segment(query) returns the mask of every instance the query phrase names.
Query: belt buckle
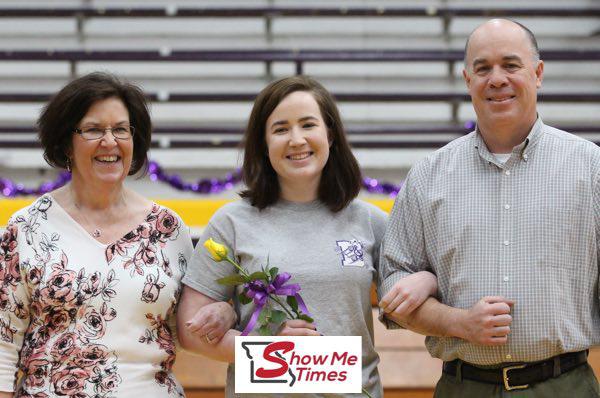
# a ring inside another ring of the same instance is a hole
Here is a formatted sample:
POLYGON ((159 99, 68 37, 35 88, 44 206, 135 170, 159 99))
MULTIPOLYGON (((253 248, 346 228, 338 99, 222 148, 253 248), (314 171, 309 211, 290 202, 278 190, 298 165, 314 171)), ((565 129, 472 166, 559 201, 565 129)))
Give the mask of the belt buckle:
POLYGON ((525 389, 529 387, 529 384, 512 386, 509 383, 509 381, 508 372, 512 370, 525 368, 527 364, 524 364, 520 365, 509 366, 502 368, 503 380, 503 381, 506 392, 507 391, 522 389, 525 389))

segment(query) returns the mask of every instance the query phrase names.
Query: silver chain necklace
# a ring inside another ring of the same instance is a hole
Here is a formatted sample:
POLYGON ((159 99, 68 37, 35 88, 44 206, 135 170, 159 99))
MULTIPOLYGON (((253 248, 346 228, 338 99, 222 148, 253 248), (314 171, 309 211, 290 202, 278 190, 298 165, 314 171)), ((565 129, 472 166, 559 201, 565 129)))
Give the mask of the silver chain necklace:
MULTIPOLYGON (((80 214, 87 224, 88 226, 92 225, 82 209, 81 208, 75 201, 73 201, 74 205, 78 210, 80 214)), ((102 234, 102 232, 100 228, 96 227, 94 229, 90 234, 91 235, 95 238, 99 238, 102 234)))
MULTIPOLYGON (((90 235, 96 239, 102 236, 102 230, 98 226, 94 226, 94 224, 90 222, 89 218, 87 217, 85 213, 77 202, 75 193, 72 186, 70 190, 74 206, 76 207, 81 216, 88 226, 93 228, 93 232, 89 232, 88 228, 83 228, 87 230, 90 235)), ((127 219, 128 212, 124 212, 122 219, 127 219)), ((122 200, 125 201, 124 196, 123 196, 122 200)))

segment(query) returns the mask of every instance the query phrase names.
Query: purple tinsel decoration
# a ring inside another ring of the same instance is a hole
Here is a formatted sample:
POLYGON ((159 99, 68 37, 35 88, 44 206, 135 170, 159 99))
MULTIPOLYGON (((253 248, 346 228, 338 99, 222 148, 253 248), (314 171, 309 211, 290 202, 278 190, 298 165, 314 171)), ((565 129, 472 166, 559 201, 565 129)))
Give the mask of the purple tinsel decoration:
POLYGON ((9 197, 32 195, 41 195, 54 190, 63 186, 71 179, 71 174, 68 172, 61 172, 55 180, 42 183, 36 188, 27 188, 20 184, 16 184, 10 180, 5 178, 0 178, 0 191, 2 192, 2 196, 9 197))
MULTIPOLYGON (((149 162, 148 172, 150 180, 154 182, 159 181, 163 182, 180 191, 194 192, 202 195, 218 193, 232 189, 241 181, 241 174, 240 170, 227 174, 224 179, 211 178, 198 180, 194 183, 188 183, 182 180, 180 176, 176 174, 167 174, 157 162, 149 162)), ((41 184, 36 188, 26 188, 21 184, 17 184, 10 180, 5 178, 0 178, 0 191, 2 196, 7 197, 12 197, 34 195, 38 196, 54 190, 65 185, 71 178, 70 172, 61 172, 57 178, 53 181, 48 181, 41 184)), ((371 193, 388 195, 391 197, 395 197, 402 186, 379 181, 368 177, 363 178, 363 188, 371 193)))
POLYGON ((367 191, 371 193, 387 195, 391 197, 395 197, 400 190, 402 185, 396 185, 389 183, 385 182, 381 182, 373 178, 365 177, 363 180, 363 188, 367 190, 367 191))
POLYGON ((224 179, 217 179, 213 178, 207 179, 201 179, 194 183, 188 183, 182 180, 180 176, 176 174, 170 175, 164 172, 162 168, 157 162, 151 161, 149 164, 148 172, 149 176, 152 181, 161 181, 166 183, 180 191, 194 192, 200 194, 204 194, 219 193, 232 188, 241 181, 241 174, 239 170, 227 174, 224 179))

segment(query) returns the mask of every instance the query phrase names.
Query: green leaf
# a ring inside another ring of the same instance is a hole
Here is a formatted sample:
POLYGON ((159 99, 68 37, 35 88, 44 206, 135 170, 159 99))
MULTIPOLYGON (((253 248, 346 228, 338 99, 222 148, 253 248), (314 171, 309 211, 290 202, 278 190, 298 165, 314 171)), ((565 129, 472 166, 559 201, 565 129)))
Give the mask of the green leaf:
POLYGON ((270 321, 272 309, 268 306, 264 306, 259 316, 258 321, 261 324, 268 324, 270 321))
POLYGON ((245 283, 246 283, 246 281, 245 277, 239 274, 233 274, 219 279, 218 278, 217 282, 222 285, 233 286, 239 285, 245 283))
POLYGON ((248 303, 252 302, 252 298, 246 296, 245 292, 243 292, 238 295, 239 302, 243 305, 250 304, 248 303))
POLYGON ((268 277, 266 273, 261 271, 257 271, 253 273, 249 276, 249 277, 251 281, 258 280, 263 280, 267 282, 268 282, 268 277))
POLYGON ((314 321, 314 319, 307 315, 302 313, 302 314, 299 315, 297 319, 300 319, 306 321, 310 323, 313 323, 314 321))
POLYGON ((269 273, 272 280, 274 280, 277 275, 279 270, 277 269, 279 268, 275 267, 269 270, 269 273))
POLYGON ((287 320, 287 314, 283 311, 277 310, 273 310, 271 314, 270 321, 278 327, 280 325, 287 320))
POLYGON ((261 336, 272 336, 273 334, 268 324, 266 324, 259 327, 258 332, 261 336))
POLYGON ((295 296, 287 296, 286 300, 288 304, 297 315, 298 313, 298 304, 297 300, 295 296))

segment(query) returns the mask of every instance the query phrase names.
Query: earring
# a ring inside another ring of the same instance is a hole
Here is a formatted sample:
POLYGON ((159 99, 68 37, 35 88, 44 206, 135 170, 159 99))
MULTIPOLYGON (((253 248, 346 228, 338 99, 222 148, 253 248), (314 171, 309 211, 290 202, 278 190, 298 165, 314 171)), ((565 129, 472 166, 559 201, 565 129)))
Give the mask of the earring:
POLYGON ((67 158, 66 163, 66 168, 68 172, 71 172, 72 168, 71 159, 69 158, 67 158))

